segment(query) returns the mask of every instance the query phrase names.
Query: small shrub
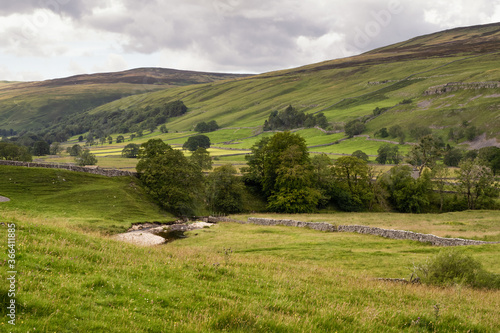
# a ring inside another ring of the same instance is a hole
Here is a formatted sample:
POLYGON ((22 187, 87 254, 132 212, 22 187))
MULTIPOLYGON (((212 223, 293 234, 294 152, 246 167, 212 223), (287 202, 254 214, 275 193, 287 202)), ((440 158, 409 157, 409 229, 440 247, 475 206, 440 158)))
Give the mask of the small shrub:
POLYGON ((418 276, 421 282, 434 285, 447 286, 458 284, 467 285, 471 287, 479 288, 500 289, 500 276, 486 271, 480 262, 468 255, 462 252, 455 250, 450 251, 443 251, 423 264, 415 267, 413 274, 418 276))

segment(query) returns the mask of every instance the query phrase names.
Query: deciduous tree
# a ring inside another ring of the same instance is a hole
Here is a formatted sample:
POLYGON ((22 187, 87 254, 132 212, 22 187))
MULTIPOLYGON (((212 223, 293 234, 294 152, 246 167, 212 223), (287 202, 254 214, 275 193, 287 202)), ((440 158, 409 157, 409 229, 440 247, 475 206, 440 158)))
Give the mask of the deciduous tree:
POLYGON ((398 164, 401 162, 402 158, 399 152, 399 148, 397 145, 383 144, 385 145, 380 146, 377 151, 378 155, 376 159, 377 163, 384 164, 389 163, 398 164))
POLYGON ((268 208, 273 211, 294 213, 314 211, 321 196, 319 192, 313 185, 313 175, 312 166, 306 144, 304 139, 298 135, 286 132, 276 134, 270 138, 264 138, 252 147, 252 154, 247 157, 249 167, 245 170, 247 181, 258 186, 268 202, 268 208))
POLYGON ((96 157, 93 153, 91 153, 89 149, 84 149, 79 155, 75 157, 75 160, 76 164, 80 166, 93 165, 97 164, 98 161, 96 157))
POLYGON ((213 163, 209 153, 205 148, 201 147, 200 147, 194 151, 190 157, 191 162, 197 165, 202 170, 210 170, 212 169, 212 165, 213 163))
POLYGON ((358 211, 368 208, 370 203, 373 199, 374 195, 371 184, 372 183, 370 168, 364 160, 351 156, 337 158, 332 169, 334 180, 333 187, 330 195, 335 202, 341 209, 349 211, 358 211))
POLYGON ((350 121, 345 125, 344 129, 347 136, 350 137, 361 134, 365 129, 365 124, 358 119, 354 120, 350 121))
POLYGON ((173 213, 181 216, 185 216, 193 214, 195 207, 195 203, 203 191, 203 176, 200 168, 185 157, 181 150, 175 150, 160 139, 152 139, 141 145, 139 156, 140 159, 136 167, 139 177, 145 186, 148 193, 152 195, 159 203, 163 207, 167 210, 173 213))
POLYGON ((141 147, 137 144, 131 143, 129 144, 127 144, 122 151, 121 156, 127 158, 137 158, 140 148, 141 147))
POLYGON ((208 137, 204 135, 198 135, 190 137, 189 137, 187 141, 184 143, 183 148, 192 151, 194 151, 201 147, 206 149, 210 148, 211 143, 209 137, 208 137))
POLYGON ((32 162, 32 156, 26 147, 20 146, 13 143, 7 142, 0 142, 0 159, 5 160, 21 161, 28 162, 32 162))
POLYGON ((38 156, 42 156, 50 154, 50 145, 45 141, 36 141, 33 147, 33 155, 38 156))
POLYGON ((435 166, 436 162, 442 154, 441 142, 431 135, 426 135, 420 139, 418 144, 412 148, 408 154, 408 162, 419 170, 419 175, 422 175, 423 170, 426 168, 432 169, 435 166))
POLYGON ((482 160, 476 158, 475 160, 467 159, 460 162, 459 167, 460 169, 456 171, 457 182, 456 185, 457 190, 463 195, 469 209, 476 209, 479 201, 487 201, 492 198, 498 197, 498 188, 496 185, 495 180, 490 168, 484 165, 482 160))
POLYGON ((411 213, 422 213, 429 207, 430 203, 429 194, 432 190, 430 176, 429 172, 425 172, 422 176, 417 179, 412 178, 412 169, 406 165, 401 166, 392 167, 389 173, 384 175, 382 179, 382 184, 386 189, 389 194, 389 199, 393 207, 400 212, 411 213))
POLYGON ((237 169, 232 165, 228 164, 215 168, 207 177, 207 186, 206 191, 207 201, 210 211, 216 213, 237 213, 242 211, 244 186, 242 180, 237 174, 237 169))

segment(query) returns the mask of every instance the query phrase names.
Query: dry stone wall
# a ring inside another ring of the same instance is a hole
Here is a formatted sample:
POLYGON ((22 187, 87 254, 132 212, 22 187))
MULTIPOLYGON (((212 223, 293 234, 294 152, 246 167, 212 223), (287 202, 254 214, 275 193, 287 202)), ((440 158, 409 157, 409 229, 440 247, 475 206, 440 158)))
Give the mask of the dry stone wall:
POLYGON ((126 176, 131 176, 138 177, 136 172, 127 171, 112 169, 103 169, 96 167, 83 167, 71 165, 59 164, 40 163, 34 162, 24 162, 16 161, 0 160, 0 165, 17 166, 27 167, 50 168, 62 169, 79 172, 83 172, 105 176, 109 177, 126 176))
POLYGON ((214 223, 225 222, 232 222, 241 223, 245 223, 245 222, 237 220, 227 217, 222 216, 218 217, 209 216, 209 217, 203 219, 204 222, 214 223))
POLYGON ((386 238, 406 240, 410 240, 429 243, 435 246, 453 246, 478 245, 500 243, 500 242, 488 242, 455 238, 444 238, 429 234, 416 233, 410 231, 386 229, 356 225, 342 225, 336 226, 329 223, 321 222, 306 222, 284 219, 278 219, 256 218, 250 217, 247 222, 235 221, 228 218, 216 221, 217 218, 213 218, 213 222, 232 222, 247 223, 268 226, 281 226, 304 227, 316 230, 328 232, 351 232, 381 236, 386 238))
POLYGON ((444 238, 429 234, 425 234, 402 230, 384 229, 380 228, 355 225, 341 225, 337 227, 339 232, 351 232, 381 236, 386 238, 397 239, 412 240, 422 242, 426 242, 436 246, 453 246, 476 245, 488 244, 493 242, 488 242, 455 238, 444 238))
POLYGON ((316 230, 329 232, 333 232, 337 231, 336 226, 328 223, 324 223, 304 222, 284 219, 280 220, 261 218, 255 218, 249 217, 247 223, 269 226, 276 225, 290 226, 297 227, 304 227, 316 230))

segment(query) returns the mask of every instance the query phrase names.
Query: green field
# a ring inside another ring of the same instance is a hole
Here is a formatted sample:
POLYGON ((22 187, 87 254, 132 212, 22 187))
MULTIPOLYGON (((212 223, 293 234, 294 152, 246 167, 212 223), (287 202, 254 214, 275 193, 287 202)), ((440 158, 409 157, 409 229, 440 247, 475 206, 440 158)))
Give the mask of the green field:
MULTIPOLYGON (((173 219, 148 202, 137 182, 129 177, 110 178, 59 170, 0 166, 0 195, 11 198, 10 202, 0 203, 0 218, 3 223, 16 223, 17 319, 15 330, 8 326, 4 307, 0 324, 13 332, 282 332, 434 332, 496 332, 499 326, 500 291, 473 289, 464 286, 436 287, 381 281, 376 278, 409 278, 414 263, 421 263, 443 249, 418 242, 394 240, 373 236, 345 233, 325 233, 303 228, 275 227, 221 223, 211 228, 188 232, 188 238, 155 247, 138 247, 113 240, 112 235, 129 227, 132 222, 173 219)), ((337 224, 362 224, 478 239, 500 239, 498 212, 478 211, 426 215, 341 213, 314 215, 257 215, 275 218, 292 218, 305 221, 326 221, 337 224)), ((491 272, 500 273, 500 244, 464 247, 460 249, 478 259, 491 272)), ((9 300, 5 283, 0 286, 3 304, 9 300)), ((0 225, 0 238, 7 240, 7 225, 0 225)), ((3 251, 0 263, 8 258, 3 251)), ((244 219, 247 214, 235 218, 244 219)))
POLYGON ((112 178, 101 176, 56 169, 32 168, 0 166, 0 195, 10 198, 10 202, 2 203, 1 209, 2 213, 7 212, 15 213, 20 212, 24 215, 49 219, 64 219, 73 227, 99 230, 105 232, 122 231, 129 227, 129 223, 148 221, 170 221, 175 219, 172 215, 159 209, 156 205, 152 204, 140 185, 138 179, 131 177, 116 177, 112 178))
MULTIPOLYGON (((370 160, 374 161, 379 147, 388 143, 370 140, 365 137, 361 137, 345 140, 344 133, 327 134, 317 129, 303 129, 294 132, 305 138, 311 153, 328 153, 333 158, 337 155, 350 155, 357 150, 361 150, 371 156, 370 160), (331 144, 326 146, 319 145, 331 144)), ((244 129, 223 129, 206 134, 211 140, 213 148, 207 149, 211 155, 221 161, 240 163, 245 162, 244 155, 251 153, 250 148, 264 137, 272 136, 275 132, 265 132, 257 135, 253 134, 255 130, 244 129), (232 136, 234 141, 226 141, 232 136)), ((175 148, 180 149, 189 136, 200 134, 195 132, 171 133, 163 134, 159 132, 153 132, 131 141, 127 138, 125 142, 108 144, 107 142, 102 145, 98 144, 90 147, 91 152, 95 154, 98 159, 97 165, 104 168, 129 169, 134 168, 138 160, 132 159, 120 158, 122 150, 127 144, 134 143, 139 145, 150 139, 160 139, 175 148)), ((40 161, 55 163, 74 163, 74 158, 64 153, 57 157, 53 156, 37 157, 40 161)), ((402 154, 409 151, 410 145, 398 145, 402 154)), ((76 138, 73 138, 62 146, 67 147, 77 143, 76 138)), ((185 154, 191 155, 186 149, 185 154)), ((84 146, 83 141, 80 145, 84 146)))

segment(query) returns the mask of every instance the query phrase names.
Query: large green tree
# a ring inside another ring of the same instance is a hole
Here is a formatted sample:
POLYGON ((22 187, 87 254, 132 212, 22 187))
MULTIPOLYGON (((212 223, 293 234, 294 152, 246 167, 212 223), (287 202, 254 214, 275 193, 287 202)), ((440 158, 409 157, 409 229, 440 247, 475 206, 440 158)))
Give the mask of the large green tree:
POLYGON ((482 160, 486 162, 486 164, 492 171, 494 175, 497 175, 500 171, 500 148, 492 146, 488 147, 485 147, 480 149, 478 155, 482 160))
POLYGON ((13 143, 7 142, 0 142, 0 159, 5 160, 21 161, 30 162, 32 161, 32 156, 26 147, 20 146, 13 143))
POLYGON ((334 179, 333 186, 330 191, 330 195, 335 204, 344 210, 351 211, 356 211, 365 209, 369 207, 370 203, 374 198, 372 183, 372 173, 366 161, 353 156, 345 156, 337 159, 332 170, 334 179))
POLYGON ((139 174, 139 177, 145 186, 148 193, 154 197, 165 209, 180 216, 185 216, 193 214, 195 207, 195 203, 203 191, 203 176, 200 167, 188 160, 180 150, 175 150, 160 139, 152 139, 142 144, 139 153, 139 159, 136 169, 139 174))
POLYGON ((485 162, 477 158, 475 160, 469 159, 460 162, 459 168, 456 172, 457 181, 455 185, 459 193, 463 195, 469 209, 474 209, 478 208, 478 204, 482 203, 491 204, 491 199, 498 197, 498 189, 492 172, 490 168, 483 164, 485 162))
POLYGON ((395 164, 399 164, 401 162, 402 158, 399 152, 399 148, 397 145, 385 144, 381 146, 380 146, 377 151, 378 155, 376 159, 377 162, 381 164, 391 163, 395 164))
POLYGON ((279 159, 280 163, 276 171, 277 176, 274 186, 274 190, 268 200, 268 208, 273 211, 289 213, 298 213, 313 212, 317 207, 322 194, 313 186, 314 175, 312 171, 312 166, 309 160, 304 160, 304 151, 297 145, 292 145, 287 148, 280 154, 279 159))
POLYGON ((215 168, 207 177, 207 182, 206 193, 207 201, 210 211, 214 213, 237 213, 242 211, 243 199, 244 185, 241 179, 237 174, 238 173, 236 169, 233 165, 228 164, 215 168))
POLYGON ((345 128, 344 126, 345 134, 350 138, 354 137, 353 136, 361 134, 365 129, 365 125, 361 120, 357 119, 350 121, 346 123, 345 128))
POLYGON ((212 165, 213 163, 209 153, 205 148, 201 147, 200 147, 194 151, 190 157, 190 161, 195 164, 203 170, 210 170, 212 169, 212 165))
POLYGON ((42 156, 50 154, 50 145, 45 141, 41 140, 36 142, 35 143, 33 147, 33 155, 38 156, 42 156))
POLYGON ((435 165, 437 161, 441 156, 443 152, 441 146, 442 142, 431 135, 428 135, 421 137, 417 145, 413 146, 408 155, 408 162, 419 170, 419 175, 422 175, 423 171, 427 168, 432 169, 435 165))
POLYGON ((392 167, 390 172, 382 177, 382 184, 389 194, 389 199, 393 207, 400 212, 409 213, 422 213, 430 206, 430 194, 432 191, 432 185, 429 172, 424 172, 421 177, 415 178, 412 172, 412 168, 406 165, 392 167))
POLYGON ((257 186, 268 202, 268 208, 273 211, 293 213, 314 211, 321 196, 313 184, 314 176, 313 170, 306 144, 305 139, 296 134, 288 132, 283 132, 261 140, 252 147, 252 154, 247 156, 248 164, 246 175, 247 182, 257 186))
POLYGON ((137 158, 137 157, 139 153, 140 147, 138 144, 130 143, 123 148, 121 155, 126 158, 137 158))
POLYGON ((446 150, 443 155, 443 163, 448 166, 458 167, 458 166, 464 155, 464 153, 461 149, 449 147, 450 148, 446 150))
POLYGON ((215 120, 212 120, 208 122, 209 123, 203 122, 199 123, 196 125, 194 130, 197 132, 202 133, 212 132, 220 128, 219 127, 219 126, 215 120))
POLYGON ((189 137, 187 141, 183 144, 183 149, 186 149, 190 151, 196 151, 199 147, 207 149, 210 148, 211 142, 210 143, 210 138, 204 135, 194 135, 196 136, 189 137))
POLYGON ((76 144, 71 147, 69 147, 65 150, 71 155, 69 156, 76 156, 80 155, 82 151, 82 147, 78 144, 76 144))

